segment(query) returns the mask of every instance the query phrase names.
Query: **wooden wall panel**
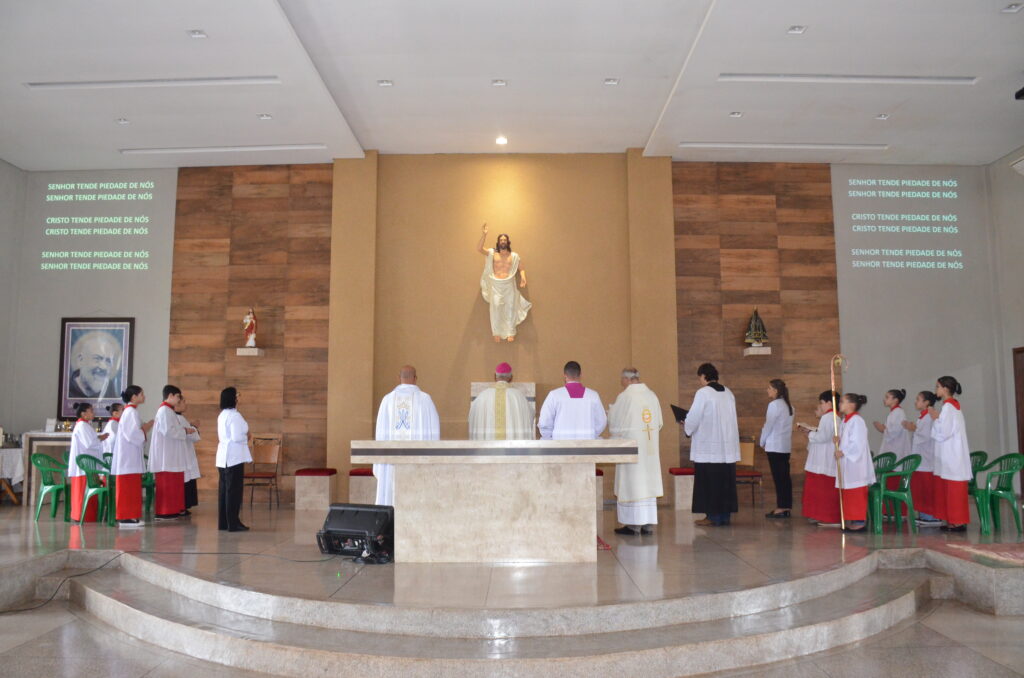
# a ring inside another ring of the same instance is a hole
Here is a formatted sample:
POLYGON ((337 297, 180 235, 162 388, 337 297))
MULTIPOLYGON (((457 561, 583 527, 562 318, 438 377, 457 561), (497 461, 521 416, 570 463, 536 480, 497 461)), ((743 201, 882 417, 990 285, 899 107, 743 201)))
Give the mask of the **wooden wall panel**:
POLYGON ((253 431, 283 434, 282 499, 291 500, 292 475, 296 468, 325 465, 329 270, 331 242, 332 165, 200 167, 179 170, 172 293, 169 380, 182 388, 189 403, 189 418, 201 421, 202 442, 197 446, 203 476, 199 487, 213 490, 218 480, 214 462, 219 391, 234 385, 243 393, 240 408, 253 431), (256 308, 259 325, 257 344, 266 351, 261 358, 236 357, 235 348, 243 344, 242 319, 250 305, 256 308))
MULTIPOLYGON (((767 404, 765 389, 770 378, 783 378, 789 386, 797 420, 813 423, 818 393, 828 388, 828 360, 839 348, 839 335, 834 238, 831 208, 831 177, 828 165, 773 163, 673 163, 673 196, 675 215, 680 403, 688 406, 697 387, 696 368, 704 361, 717 365, 723 381, 736 394, 741 436, 758 437, 767 404), (744 334, 755 305, 766 324, 773 352, 771 356, 742 357, 744 334)), ((800 477, 806 457, 806 441, 795 432, 791 470, 800 477)), ((756 467, 770 477, 766 459, 759 450, 756 467)), ((682 457, 688 457, 688 443, 683 441, 682 457)))

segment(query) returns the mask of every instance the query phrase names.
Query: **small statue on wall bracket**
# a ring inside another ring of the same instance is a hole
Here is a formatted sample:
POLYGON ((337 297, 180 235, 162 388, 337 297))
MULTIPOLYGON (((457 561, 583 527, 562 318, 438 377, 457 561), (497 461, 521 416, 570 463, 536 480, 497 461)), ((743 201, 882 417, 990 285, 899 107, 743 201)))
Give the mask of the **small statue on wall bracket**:
POLYGON ((755 307, 748 326, 744 341, 752 347, 763 347, 768 341, 768 336, 766 328, 758 313, 757 308, 755 307))
POLYGON ((250 348, 256 347, 256 341, 257 321, 253 306, 250 307, 247 314, 243 319, 243 328, 245 336, 245 347, 250 348))

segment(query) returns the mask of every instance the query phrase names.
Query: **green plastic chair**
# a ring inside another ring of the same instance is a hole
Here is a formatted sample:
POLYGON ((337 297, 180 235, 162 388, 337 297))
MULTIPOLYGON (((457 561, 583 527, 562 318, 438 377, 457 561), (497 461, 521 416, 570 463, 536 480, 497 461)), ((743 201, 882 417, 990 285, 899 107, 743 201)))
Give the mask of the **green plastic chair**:
POLYGON ((69 464, 70 454, 70 448, 63 451, 62 457, 65 468, 67 468, 69 464))
POLYGON ((99 459, 91 455, 83 454, 77 456, 76 461, 80 469, 84 472, 87 479, 87 486, 83 498, 82 509, 79 522, 80 525, 84 523, 86 510, 91 497, 97 497, 98 506, 97 521, 111 523, 109 514, 110 490, 103 482, 103 477, 109 475, 109 468, 99 459))
POLYGON ((970 493, 974 496, 979 516, 981 534, 991 534, 993 525, 998 532, 1000 528, 1000 511, 999 500, 1003 499, 1009 503, 1013 514, 1018 533, 1022 532, 1020 509, 1013 487, 1013 479, 1024 467, 1024 454, 1008 454, 994 460, 981 470, 987 472, 985 487, 977 487, 970 493))
POLYGON ((154 502, 155 492, 155 477, 153 473, 149 472, 145 472, 142 476, 142 485, 144 492, 144 510, 147 514, 152 510, 152 506, 154 502))
POLYGON ((917 533, 916 518, 910 486, 912 476, 921 463, 921 455, 911 454, 901 459, 887 470, 882 471, 877 477, 877 481, 869 490, 869 512, 873 532, 879 535, 882 531, 882 506, 884 502, 889 505, 891 514, 895 517, 898 532, 902 530, 902 513, 900 503, 907 504, 907 518, 912 531, 917 533), (896 489, 887 489, 887 480, 891 477, 900 478, 896 489))
POLYGON ((112 465, 112 453, 104 453, 101 458, 108 468, 112 465))
POLYGON ((874 467, 877 479, 877 475, 890 469, 896 464, 897 460, 896 454, 891 452, 886 452, 873 458, 874 467))
POLYGON ((70 488, 66 476, 66 467, 61 466, 57 461, 48 455, 40 453, 33 453, 30 459, 31 463, 38 469, 40 476, 40 485, 35 516, 35 521, 38 521, 45 496, 51 493, 51 519, 56 517, 58 504, 63 496, 65 500, 65 520, 70 521, 70 488))
POLYGON ((968 483, 969 493, 973 493, 976 488, 977 474, 985 467, 988 462, 988 456, 986 451, 975 451, 970 453, 970 457, 972 472, 972 476, 968 483))

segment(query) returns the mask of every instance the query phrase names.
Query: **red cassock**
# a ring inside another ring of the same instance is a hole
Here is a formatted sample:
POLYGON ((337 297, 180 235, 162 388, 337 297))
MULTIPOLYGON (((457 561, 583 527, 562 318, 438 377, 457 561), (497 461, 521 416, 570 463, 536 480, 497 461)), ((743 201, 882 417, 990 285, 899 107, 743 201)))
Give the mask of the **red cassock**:
POLYGON ((161 471, 154 474, 156 487, 155 506, 154 513, 159 516, 166 515, 175 515, 185 510, 184 487, 184 472, 161 471))
POLYGON ((867 521, 868 497, 868 486, 842 490, 843 508, 843 516, 846 522, 855 521, 867 521))
POLYGON ((835 486, 835 478, 827 475, 806 471, 805 475, 803 496, 802 513, 805 517, 824 523, 832 524, 840 522, 838 490, 835 486))
MULTIPOLYGON (((81 520, 82 506, 83 499, 86 493, 87 485, 87 478, 84 474, 79 476, 74 476, 70 478, 71 493, 70 500, 70 514, 73 521, 78 522, 81 520)), ((97 518, 98 498, 95 496, 90 500, 85 513, 85 521, 94 522, 97 518)))
POLYGON ((121 474, 116 476, 115 490, 116 504, 116 520, 138 519, 142 518, 142 474, 121 474))
POLYGON ((947 480, 933 475, 932 499, 933 507, 932 515, 953 525, 967 524, 970 520, 968 496, 968 481, 959 481, 947 480))

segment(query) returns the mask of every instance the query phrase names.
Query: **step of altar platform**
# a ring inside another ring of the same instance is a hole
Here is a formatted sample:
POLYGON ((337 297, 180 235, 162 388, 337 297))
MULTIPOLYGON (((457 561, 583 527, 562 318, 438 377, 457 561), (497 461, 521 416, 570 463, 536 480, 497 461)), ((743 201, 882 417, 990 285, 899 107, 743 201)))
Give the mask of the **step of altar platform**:
MULTIPOLYGON (((708 621, 758 613, 805 602, 844 589, 876 571, 884 554, 874 552, 835 568, 797 578, 733 590, 692 595, 594 605, 521 608, 448 608, 386 605, 294 597, 254 590, 197 576, 133 554, 125 554, 117 561, 123 572, 190 599, 229 611, 274 621, 301 624, 339 630, 425 636, 486 639, 561 636, 639 630, 683 623, 708 621)), ((922 567, 924 561, 909 550, 899 561, 889 552, 886 567, 922 567)))
MULTIPOLYGON (((349 631, 272 620, 234 612, 200 602, 136 577, 120 567, 87 574, 70 580, 70 599, 72 604, 118 630, 159 647, 227 666, 287 676, 334 675, 349 673, 376 676, 532 676, 544 674, 592 678, 595 673, 670 677, 749 667, 818 652, 865 639, 913 616, 929 599, 934 572, 920 569, 878 570, 835 592, 777 609, 708 621, 672 624, 639 630, 554 637, 482 638, 447 638, 349 631)), ((445 625, 448 610, 433 610, 436 625, 445 625)))

